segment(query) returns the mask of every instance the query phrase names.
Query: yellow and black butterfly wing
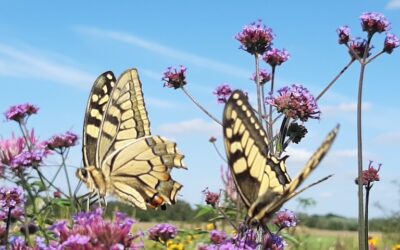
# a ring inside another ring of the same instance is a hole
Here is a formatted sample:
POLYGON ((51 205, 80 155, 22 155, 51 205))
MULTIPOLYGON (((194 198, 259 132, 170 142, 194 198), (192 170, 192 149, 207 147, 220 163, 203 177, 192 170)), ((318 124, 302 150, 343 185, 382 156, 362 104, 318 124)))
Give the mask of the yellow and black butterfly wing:
POLYGON ((97 142, 97 155, 96 155, 98 166, 99 167, 107 155, 124 145, 131 140, 150 135, 150 123, 144 101, 141 83, 136 69, 130 69, 122 73, 110 95, 110 100, 106 108, 106 110, 100 129, 101 134, 97 142))
POLYGON ((147 206, 154 207, 163 206, 167 204, 175 203, 177 193, 182 186, 171 178, 170 174, 172 167, 185 168, 182 160, 184 156, 179 152, 175 143, 158 136, 151 136, 150 125, 142 91, 142 86, 136 69, 131 69, 124 72, 118 80, 110 95, 111 97, 106 109, 100 129, 100 134, 98 140, 96 157, 98 165, 105 177, 108 189, 123 200, 143 209, 147 206))
MULTIPOLYGON (((310 158, 300 173, 285 189, 283 193, 279 194, 267 193, 261 196, 253 203, 248 212, 248 214, 251 220, 258 222, 265 218, 270 218, 275 212, 279 210, 284 203, 295 196, 301 192, 295 192, 303 182, 319 164, 327 153, 331 147, 337 135, 339 129, 339 125, 331 131, 327 136, 321 145, 314 153, 310 158)), ((306 189, 311 186, 310 184, 306 189)), ((323 180, 316 182, 318 183, 323 180)), ((325 180, 326 178, 322 179, 325 180)), ((305 189, 301 190, 304 191, 305 189)))
POLYGON ((101 127, 106 109, 110 99, 112 90, 116 84, 116 80, 114 75, 111 71, 107 71, 99 76, 96 80, 92 88, 87 105, 84 122, 83 131, 83 148, 82 146, 84 165, 87 166, 96 166, 96 154, 97 144, 100 134, 101 127))
POLYGON ((175 204, 177 193, 181 189, 182 185, 172 179, 170 175, 170 171, 173 167, 184 168, 183 159, 184 157, 178 150, 175 143, 159 136, 152 136, 150 137, 144 137, 137 140, 132 140, 107 157, 104 166, 111 169, 110 177, 110 181, 114 193, 122 199, 135 206, 144 209, 148 206, 153 207, 157 207, 166 204, 175 204))
POLYGON ((279 194, 283 193, 285 189, 285 185, 290 182, 290 178, 286 171, 285 162, 285 158, 279 159, 269 156, 268 142, 266 133, 243 92, 237 90, 232 93, 225 106, 223 117, 223 121, 224 143, 229 165, 233 175, 233 178, 239 193, 245 205, 250 208, 255 201, 261 196, 267 193, 275 192, 279 194))

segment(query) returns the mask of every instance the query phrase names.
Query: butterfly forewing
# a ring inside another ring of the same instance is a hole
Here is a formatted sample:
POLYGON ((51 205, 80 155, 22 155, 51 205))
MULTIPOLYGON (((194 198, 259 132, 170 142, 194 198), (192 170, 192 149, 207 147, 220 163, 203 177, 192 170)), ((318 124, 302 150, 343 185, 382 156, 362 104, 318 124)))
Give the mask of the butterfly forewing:
POLYGON ((118 80, 117 84, 111 94, 111 99, 108 105, 101 128, 102 136, 99 138, 97 147, 98 149, 98 155, 97 153, 98 162, 102 162, 107 155, 117 149, 130 142, 130 140, 139 138, 150 134, 150 125, 144 101, 141 84, 136 68, 124 72, 118 80))
POLYGON ((251 107, 245 95, 240 90, 235 90, 225 105, 223 120, 224 138, 225 149, 228 159, 228 163, 232 171, 235 183, 241 197, 248 209, 258 197, 272 190, 283 193, 284 186, 290 182, 290 178, 287 174, 284 159, 270 158, 268 150, 268 142, 266 133, 251 107))
POLYGON ((287 187, 282 194, 276 195, 269 193, 259 197, 252 205, 248 213, 250 218, 256 221, 260 221, 264 218, 268 218, 272 216, 276 211, 280 209, 283 204, 290 199, 297 195, 296 190, 311 173, 319 164, 327 153, 331 147, 337 135, 340 126, 338 126, 330 132, 321 145, 314 153, 310 158, 300 173, 287 187))
POLYGON ((110 71, 108 71, 99 76, 96 80, 92 88, 90 97, 89 98, 87 106, 86 111, 83 130, 83 157, 85 166, 95 166, 96 162, 96 149, 97 143, 100 133, 100 129, 107 106, 111 97, 111 92, 116 82, 114 74, 110 71))

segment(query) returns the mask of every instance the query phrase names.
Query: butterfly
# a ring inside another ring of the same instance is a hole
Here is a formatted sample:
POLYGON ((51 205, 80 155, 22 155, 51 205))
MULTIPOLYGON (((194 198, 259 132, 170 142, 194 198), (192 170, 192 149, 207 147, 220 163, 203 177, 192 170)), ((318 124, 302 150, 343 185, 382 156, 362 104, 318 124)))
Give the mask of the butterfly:
MULTIPOLYGON (((241 198, 247 209, 247 219, 249 224, 254 225, 259 225, 264 222, 269 220, 275 212, 279 210, 284 203, 306 189, 296 191, 300 185, 318 165, 330 148, 337 134, 339 128, 338 126, 330 132, 323 143, 315 152, 308 161, 300 174, 293 181, 288 174, 285 162, 288 156, 284 156, 280 158, 270 154, 269 147, 269 143, 264 129, 248 101, 247 96, 239 90, 235 90, 226 103, 223 115, 223 123, 224 143, 228 161, 233 177, 235 185, 241 198)), ((325 178, 307 187, 307 188, 321 182, 330 177, 325 178)))
POLYGON ((125 202, 145 210, 149 207, 154 208, 160 207, 165 209, 166 204, 174 204, 182 185, 171 178, 171 170, 175 168, 186 168, 183 162, 184 155, 178 149, 176 143, 160 136, 151 135, 150 128, 150 123, 144 100, 141 82, 136 69, 129 69, 123 73, 117 81, 111 70, 102 74, 95 81, 90 94, 85 115, 83 133, 83 147, 82 147, 84 167, 77 170, 76 176, 85 183, 91 192, 103 198, 109 195, 113 195, 125 202))

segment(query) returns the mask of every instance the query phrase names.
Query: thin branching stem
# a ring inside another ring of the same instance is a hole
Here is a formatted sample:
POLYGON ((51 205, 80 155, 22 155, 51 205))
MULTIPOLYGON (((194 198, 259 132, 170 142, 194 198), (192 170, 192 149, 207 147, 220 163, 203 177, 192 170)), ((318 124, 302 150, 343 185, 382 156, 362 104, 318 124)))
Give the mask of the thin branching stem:
POLYGON ((261 97, 262 99, 261 88, 259 72, 259 54, 256 53, 255 56, 255 63, 256 73, 255 77, 257 93, 257 97, 258 111, 259 120, 262 124, 263 121, 262 116, 264 112, 263 113, 262 106, 263 108, 261 97))
POLYGON ((238 228, 228 216, 223 210, 221 207, 217 206, 216 207, 219 213, 221 213, 228 222, 235 230, 237 232, 238 232, 238 228))
POLYGON ((189 93, 183 85, 181 88, 182 90, 196 106, 201 109, 204 113, 217 123, 222 126, 222 122, 220 121, 209 112, 189 93))
POLYGON ((316 100, 319 100, 333 85, 344 73, 353 63, 356 60, 352 59, 351 59, 349 63, 345 66, 344 67, 334 78, 320 93, 316 98, 316 100))
POLYGON ((215 142, 212 142, 212 144, 219 157, 225 162, 227 163, 227 160, 219 150, 215 142))
MULTIPOLYGON (((270 148, 272 154, 274 154, 273 139, 273 123, 272 110, 273 107, 270 103, 269 108, 269 116, 268 114, 269 122, 268 121, 269 125, 267 128, 268 134, 269 135, 268 138, 271 145, 270 148)), ((275 74, 276 70, 275 72, 276 67, 274 66, 272 66, 271 80, 271 84, 270 93, 272 94, 274 90, 275 74)))
POLYGON ((69 177, 68 170, 67 172, 66 159, 66 154, 65 156, 66 151, 60 151, 62 160, 61 166, 62 165, 64 170, 67 183, 68 188, 68 192, 71 205, 70 203, 70 206, 72 211, 74 214, 75 208, 74 203, 74 199, 72 191, 71 184, 69 177))
POLYGON ((369 64, 370 63, 374 60, 381 55, 385 53, 385 51, 383 50, 368 60, 367 61, 365 64, 369 64))
MULTIPOLYGON (((9 232, 11 221, 11 212, 13 208, 11 206, 8 210, 7 219, 6 225, 5 234, 3 237, 3 241, 4 240, 6 245, 6 249, 9 250, 10 248, 10 246, 8 238, 9 232)), ((0 242, 2 245, 3 243, 4 242, 0 242)))
POLYGON ((370 191, 372 187, 371 183, 367 183, 369 184, 366 186, 365 203, 365 237, 367 240, 368 242, 369 234, 369 215, 369 201, 370 191))

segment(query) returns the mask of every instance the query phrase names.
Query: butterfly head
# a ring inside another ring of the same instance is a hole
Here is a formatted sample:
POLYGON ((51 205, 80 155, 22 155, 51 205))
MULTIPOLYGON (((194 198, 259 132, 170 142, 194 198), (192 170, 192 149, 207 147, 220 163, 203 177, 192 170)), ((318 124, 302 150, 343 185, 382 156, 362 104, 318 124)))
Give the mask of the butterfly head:
POLYGON ((76 171, 76 175, 80 180, 86 184, 88 189, 92 192, 98 190, 98 191, 101 196, 105 196, 106 194, 104 177, 100 170, 99 170, 93 166, 88 166, 90 167, 80 168, 76 171))

